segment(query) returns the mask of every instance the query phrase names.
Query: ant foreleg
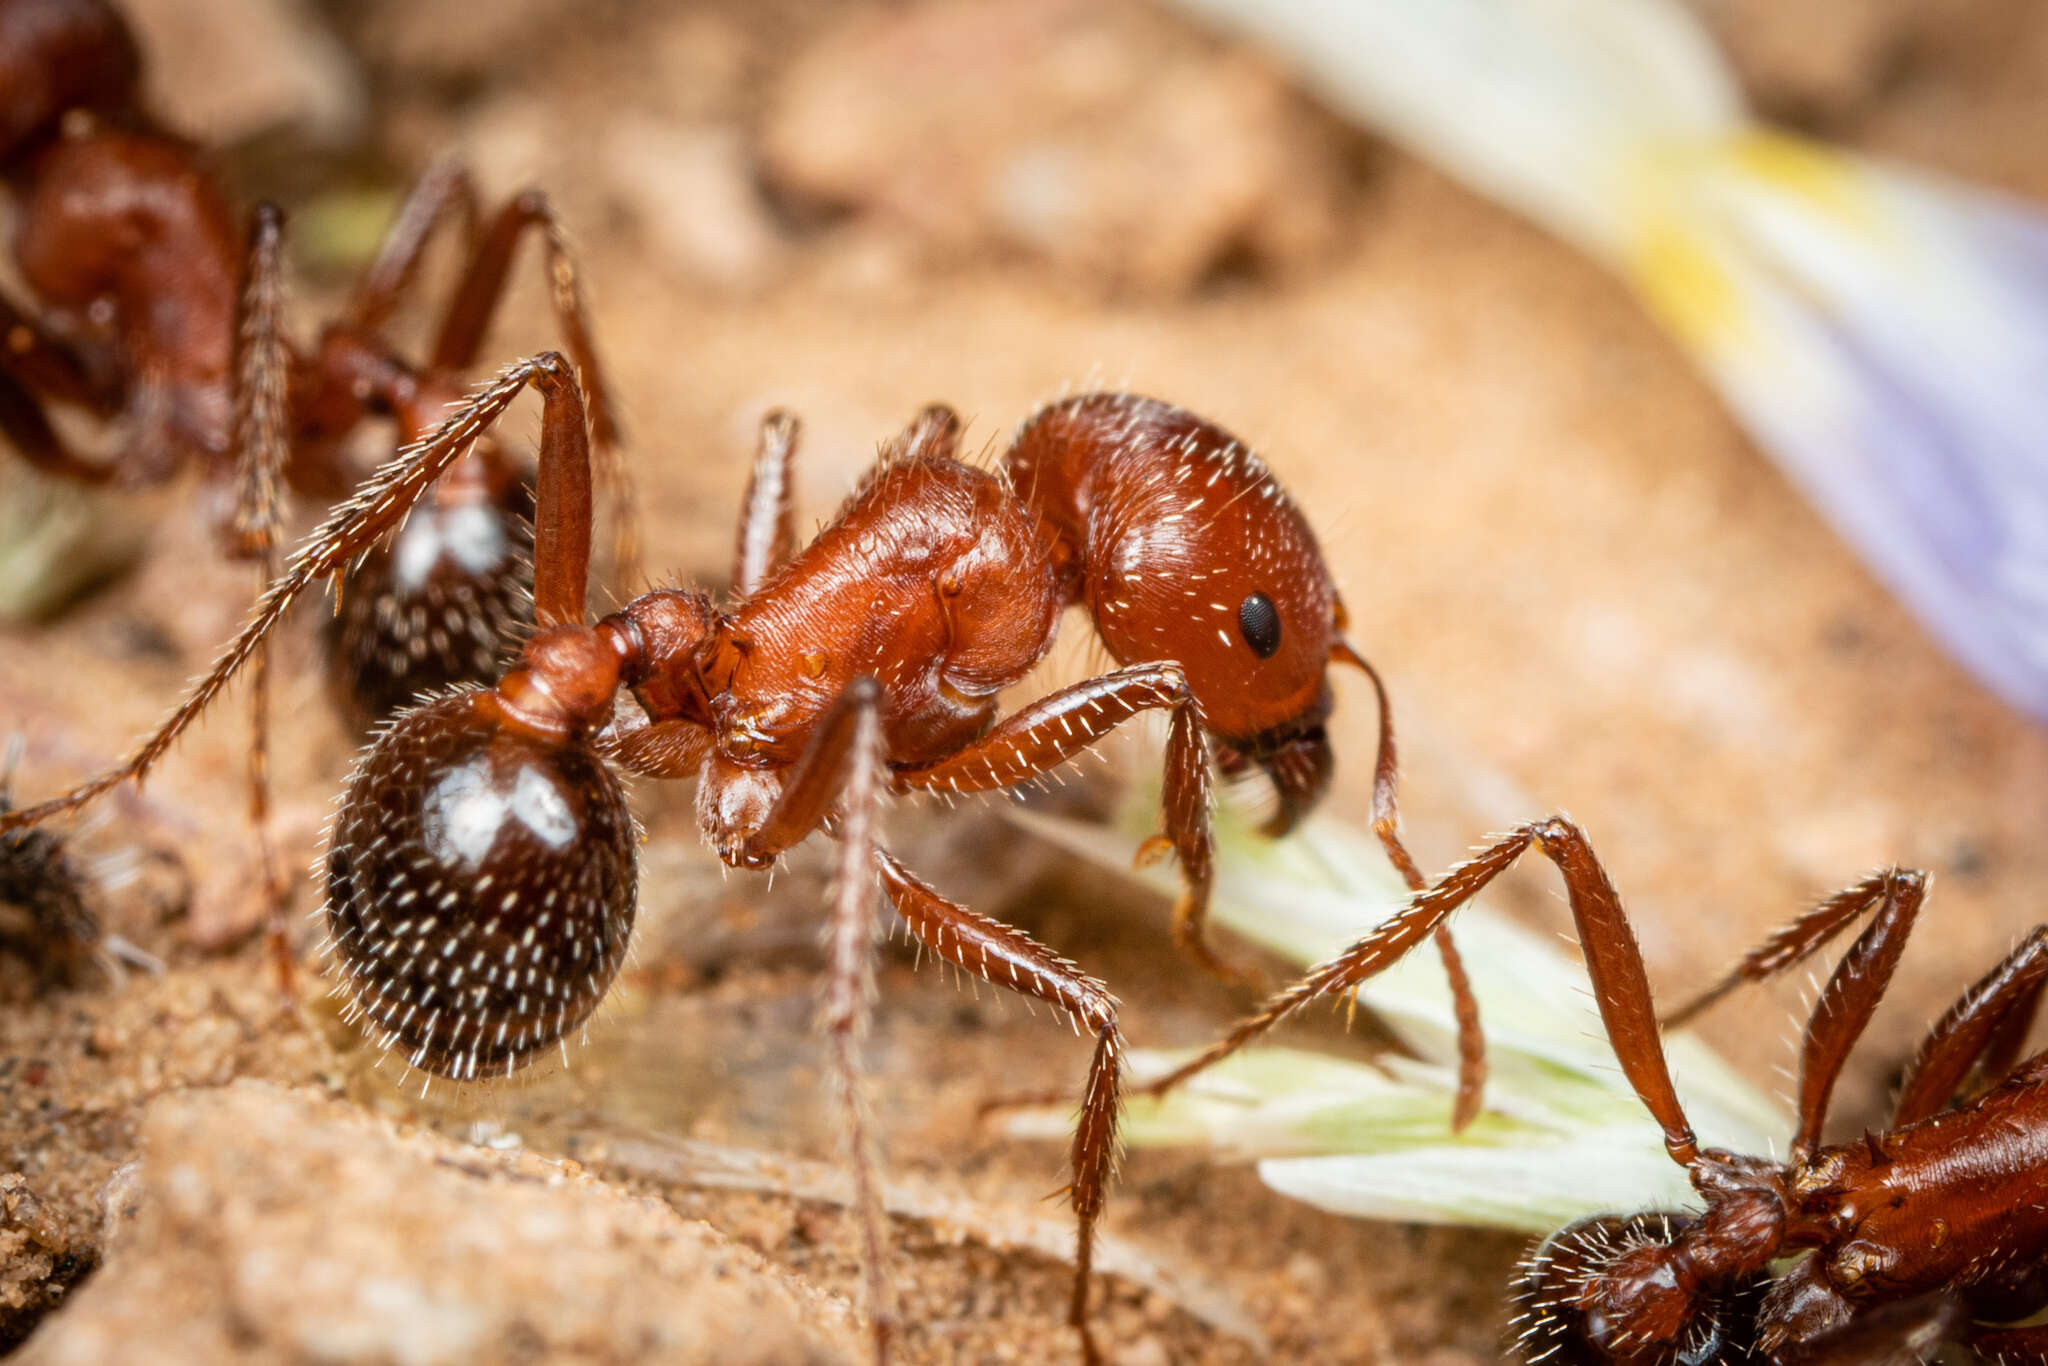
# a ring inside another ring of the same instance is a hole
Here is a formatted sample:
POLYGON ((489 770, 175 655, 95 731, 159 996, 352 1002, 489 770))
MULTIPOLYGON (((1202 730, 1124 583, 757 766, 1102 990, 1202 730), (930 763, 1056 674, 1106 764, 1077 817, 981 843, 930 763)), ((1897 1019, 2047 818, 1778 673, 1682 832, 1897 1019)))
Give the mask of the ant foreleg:
POLYGON ((1689 1165, 1697 1154, 1696 1142, 1668 1074, 1641 954, 1614 887, 1582 832, 1566 818, 1556 816, 1518 828, 1458 867, 1373 930, 1281 992, 1186 1064, 1140 1089, 1144 1094, 1160 1095, 1228 1057, 1314 1001, 1349 995, 1432 935, 1457 910, 1532 847, 1550 858, 1562 875, 1603 1023, 1623 1070, 1645 1106, 1662 1127, 1667 1149, 1676 1161, 1689 1165))
POLYGON ((777 408, 764 415, 737 533, 733 574, 733 591, 740 596, 751 596, 774 570, 793 553, 796 543, 793 501, 793 466, 800 425, 796 415, 777 408))
POLYGON ((1786 1366, 1912 1366, 1937 1359, 1944 1345, 1967 1340, 1980 1360, 2011 1366, 2048 1365, 2048 1333, 2038 1329, 1999 1330, 1975 1336, 1968 1332, 1970 1312, 1962 1297, 1947 1291, 1936 1291, 1908 1299, 1857 1306, 1845 1323, 1803 1342, 1785 1344, 1769 1358, 1786 1366))
MULTIPOLYGON (((1412 892, 1422 892, 1428 883, 1400 837, 1398 802, 1398 753, 1389 694, 1378 671, 1340 635, 1332 648, 1332 658, 1353 665, 1366 675, 1374 690, 1378 721, 1378 739, 1372 800, 1372 827, 1387 856, 1412 892)), ((1447 926, 1439 926, 1433 937, 1445 971, 1453 1004, 1459 1060, 1458 1087, 1453 1107, 1452 1130, 1461 1132, 1480 1112, 1487 1069, 1484 1034, 1476 994, 1447 926)))
POLYGON ((887 896, 914 936, 937 956, 987 982, 1048 1003, 1061 1010, 1097 1040, 1071 1151, 1072 1181, 1067 1191, 1078 1220, 1076 1270, 1068 1321, 1081 1335, 1084 1360, 1092 1364, 1100 1359, 1086 1321, 1095 1226, 1101 1214, 1115 1167, 1124 1043, 1118 1023, 1118 1004, 1105 985, 1016 929, 947 900, 879 849, 875 855, 887 896))
POLYGON ((597 478, 607 489, 614 540, 615 581, 629 587, 640 581, 638 514, 628 471, 619 455, 623 437, 607 373, 598 356, 575 256, 544 192, 528 188, 503 205, 484 229, 445 313, 431 357, 435 370, 460 372, 472 366, 505 291, 511 263, 522 235, 530 228, 542 229, 550 302, 562 343, 584 389, 597 478))
POLYGON ((1175 945, 1212 974, 1236 982, 1246 976, 1217 957, 1203 938, 1213 876, 1213 838, 1210 825, 1210 764, 1201 711, 1179 666, 1167 661, 1130 666, 1063 689, 1002 720, 976 742, 926 767, 896 771, 897 788, 966 794, 1007 788, 1044 775, 1105 737, 1116 726, 1145 710, 1170 709, 1162 798, 1163 833, 1147 841, 1138 854, 1140 864, 1171 848, 1179 862, 1184 886, 1172 919, 1175 945))
MULTIPOLYGON (((470 398, 425 439, 406 449, 328 517, 292 556, 281 576, 270 584, 242 630, 164 724, 120 766, 59 797, 0 816, 0 832, 25 826, 82 806, 125 781, 141 779, 239 671, 301 595, 328 576, 342 571, 400 522, 433 483, 506 408, 530 382, 541 390, 545 401, 544 434, 581 425, 581 403, 573 375, 561 355, 547 352, 508 367, 470 398)), ((544 439, 542 495, 548 494, 549 453, 544 439)))
POLYGON ((1994 1085, 2009 1073, 2032 1028, 2048 978, 2048 926, 2037 926, 2003 961, 1967 990, 1928 1032, 1901 1085, 1892 1124, 1900 1128, 1940 1112, 1955 1099, 1972 1067, 1980 1065, 1984 1083, 1994 1085))
POLYGON ((466 167, 451 159, 434 163, 416 180, 379 245, 377 253, 357 281, 345 315, 345 324, 366 333, 378 332, 411 288, 426 248, 436 231, 453 216, 459 223, 466 252, 474 248, 480 209, 474 184, 466 167))

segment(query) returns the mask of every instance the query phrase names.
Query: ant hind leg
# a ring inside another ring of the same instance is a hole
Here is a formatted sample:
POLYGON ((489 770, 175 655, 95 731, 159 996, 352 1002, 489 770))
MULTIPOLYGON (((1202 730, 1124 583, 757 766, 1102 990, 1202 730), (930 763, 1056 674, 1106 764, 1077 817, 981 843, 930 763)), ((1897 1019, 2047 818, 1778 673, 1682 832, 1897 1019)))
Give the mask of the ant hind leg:
POLYGON ((2038 926, 1983 978, 1969 988, 1929 1031, 1902 1084, 1892 1124, 1899 1128, 1937 1114, 1958 1096, 1974 1067, 1985 1085, 1994 1084, 2010 1073, 2032 1027, 2048 980, 2048 926, 2038 926))
POLYGON ((1089 1331, 1087 1313, 1095 1228, 1103 1209, 1115 1166, 1124 1044, 1118 1021, 1118 1003, 1104 984, 1018 930, 946 899, 879 849, 875 857, 888 898, 915 937, 941 959, 992 984, 1054 1005, 1096 1040, 1071 1151, 1072 1179, 1067 1192, 1078 1221, 1076 1267, 1068 1323, 1081 1335, 1084 1362, 1097 1363, 1101 1358, 1089 1331))

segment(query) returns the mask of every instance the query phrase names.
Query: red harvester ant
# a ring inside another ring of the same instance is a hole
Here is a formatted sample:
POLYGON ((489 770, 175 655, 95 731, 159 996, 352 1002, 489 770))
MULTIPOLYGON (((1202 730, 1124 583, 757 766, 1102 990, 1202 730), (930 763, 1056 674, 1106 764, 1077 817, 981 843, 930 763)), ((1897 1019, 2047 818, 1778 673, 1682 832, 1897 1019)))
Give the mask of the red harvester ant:
POLYGON ((544 400, 534 564, 537 633, 496 686, 442 695, 400 715, 361 757, 334 825, 326 862, 329 943, 354 1015, 414 1066, 457 1079, 508 1074, 586 1020, 616 975, 635 916, 634 828, 616 772, 699 781, 696 808, 704 836, 728 865, 761 869, 821 828, 839 840, 821 1017, 849 1140, 876 1357, 885 1356, 891 1330, 876 1185, 857 1088, 857 1046, 870 1004, 874 882, 925 949, 971 974, 1056 1007, 1096 1041, 1070 1160, 1079 1239, 1070 1317, 1092 1362, 1086 1307, 1093 1238, 1117 1151, 1123 1043, 1109 989, 1019 931, 948 900, 878 844, 874 821, 886 792, 975 793, 1007 788, 1048 773, 1139 712, 1169 714, 1162 833, 1145 851, 1177 855, 1185 889, 1175 914, 1175 941, 1211 969, 1223 970, 1201 941, 1211 876, 1210 767, 1265 770, 1279 794, 1269 833, 1281 834, 1324 793, 1331 775, 1329 665, 1346 661, 1372 676, 1382 721, 1375 808, 1383 841, 1419 883, 1394 831, 1392 737, 1380 680, 1341 637, 1342 609, 1307 522, 1258 458, 1216 426, 1158 400, 1103 393, 1050 404, 1019 428, 1000 472, 958 461, 959 419, 934 405, 897 438, 830 525, 798 550, 788 494, 797 426, 782 414, 766 420, 738 532, 734 603, 723 611, 703 592, 653 590, 590 626, 584 613, 591 530, 591 475, 582 397, 565 361, 551 352, 514 366, 356 494, 300 548, 210 675, 128 764, 59 799, 0 819, 0 830, 71 808, 146 770, 254 651, 296 598, 375 544, 528 384, 544 400), (1121 667, 999 718, 997 697, 1045 656, 1063 606, 1079 601, 1121 667), (645 722, 613 724, 619 689, 632 691, 645 722))
POLYGON ((1458 867, 1377 928, 1275 997, 1217 1044, 1147 1090, 1164 1090, 1209 1067, 1315 999, 1342 997, 1399 959, 1532 846, 1552 860, 1562 875, 1599 1011, 1621 1067, 1705 1204, 1702 1213, 1602 1216, 1578 1222, 1548 1239, 1524 1262, 1515 1287, 1524 1360, 1558 1366, 1694 1366, 1755 1361, 1773 1366, 1870 1366, 1921 1360, 1955 1340, 2000 1363, 2048 1362, 2048 1327, 1997 1327, 2048 1309, 2048 1053, 2018 1060, 2048 980, 2048 926, 2040 927, 1958 1001, 1929 1033, 1903 1084, 1890 1128, 1841 1145, 1821 1143, 1829 1101, 1842 1066, 1885 992, 1925 895, 1926 875, 1901 868, 1882 871, 1828 898, 1757 948, 1722 982, 1660 1023, 1639 950, 1612 883, 1580 830, 1558 816, 1519 828, 1458 867), (1666 1068, 1659 1027, 1683 1022, 1741 982, 1760 979, 1802 961, 1862 915, 1875 914, 1834 971, 1809 1018, 1802 1051, 1797 1132, 1787 1161, 1699 1148, 1666 1068), (1950 1110, 1973 1068, 1986 1089, 1950 1110))

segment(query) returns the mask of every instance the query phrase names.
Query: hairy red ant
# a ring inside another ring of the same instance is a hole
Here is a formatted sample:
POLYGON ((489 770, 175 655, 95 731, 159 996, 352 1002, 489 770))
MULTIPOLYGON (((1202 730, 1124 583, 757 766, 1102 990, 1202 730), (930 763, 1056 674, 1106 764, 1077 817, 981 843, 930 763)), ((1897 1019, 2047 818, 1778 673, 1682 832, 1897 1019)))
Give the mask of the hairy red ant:
MULTIPOLYGON (((545 197, 532 189, 511 199, 480 229, 477 195, 465 170, 443 164, 418 181, 343 312, 304 353, 284 336, 281 212, 260 204, 241 231, 201 149, 159 126, 138 103, 141 57, 121 14, 103 0, 0 0, 0 173, 18 210, 12 255, 38 307, 28 311, 0 297, 0 435, 30 464, 56 477, 91 484, 149 484, 197 467, 220 511, 218 535, 228 555, 257 561, 264 584, 274 576, 283 490, 331 503, 366 477, 344 443, 365 417, 390 417, 402 442, 418 440, 454 402, 500 301, 519 242, 532 229, 544 235, 555 320, 589 391, 600 471, 613 485, 621 573, 633 574, 630 508, 615 457, 619 431, 587 322, 576 267, 545 197), (445 223, 460 220, 467 243, 465 268, 424 366, 398 355, 381 331, 410 291, 428 244, 445 223), (45 416, 46 403, 80 408, 121 433, 105 460, 72 449, 45 416)), ((423 693, 496 678, 531 626, 526 580, 532 501, 524 470, 497 445, 479 441, 420 504, 400 531, 337 572, 336 605, 324 637, 334 691, 363 722, 388 715, 423 693)), ((252 815, 273 900, 286 895, 266 841, 266 679, 258 654, 250 773, 252 815)), ((281 974, 290 975, 281 934, 273 927, 281 974)))
POLYGON ((1826 1366, 1917 1361, 1952 1340, 2000 1362, 2048 1362, 2048 1327, 1997 1327, 2048 1309, 2048 1107, 2048 1053, 2019 1058, 2048 980, 2048 926, 2039 927, 1933 1026, 1905 1078, 1889 1128, 1844 1144, 1823 1144, 1822 1132, 1839 1072, 1887 988, 1925 896, 1925 873, 1885 869, 1826 899, 1766 941, 1714 988, 1659 1022, 1638 947, 1612 883, 1581 831, 1558 816, 1518 828, 1457 868, 1383 924, 1273 999, 1214 1046, 1154 1086, 1162 1090, 1217 1062, 1314 999, 1344 996, 1393 963, 1532 847, 1553 860, 1562 876, 1604 1027, 1623 1070, 1706 1206, 1700 1213, 1597 1216, 1556 1233, 1525 1260, 1515 1285, 1523 1359, 1561 1366, 1687 1366, 1754 1361, 1776 1366, 1826 1366), (1785 1161, 1699 1147, 1666 1067, 1659 1027, 1682 1023, 1733 988, 1799 963, 1866 913, 1872 917, 1825 985, 1804 1032, 1796 1133, 1785 1161))
POLYGON ((1331 775, 1329 666, 1349 662, 1373 678, 1382 727, 1375 802, 1382 838, 1418 883, 1394 830, 1392 732, 1379 679, 1342 637, 1342 610, 1308 523, 1258 457, 1215 425, 1158 400, 1098 393, 1048 405, 1021 425, 999 472, 958 460, 959 420, 944 406, 929 407, 895 440, 832 522, 799 550, 788 498, 797 427, 782 414, 766 420, 737 536, 734 603, 721 610, 706 593, 658 589, 587 625, 592 479, 582 397, 565 361, 550 352, 512 367, 338 510, 293 557, 217 666, 128 764, 59 799, 0 820, 0 829, 74 807, 149 768, 304 592, 377 542, 528 384, 544 401, 534 562, 537 633, 496 686, 447 694, 402 713, 365 752, 348 786, 326 854, 327 930, 352 1013, 415 1067, 459 1079, 507 1074, 584 1022, 616 975, 635 913, 635 832, 616 772, 699 781, 695 808, 704 836, 728 865, 761 869, 821 828, 839 840, 821 1015, 849 1141, 877 1357, 891 1336, 879 1206, 857 1087, 857 1047, 869 1010, 875 881, 921 945, 957 968, 1057 1008, 1095 1040, 1067 1187, 1080 1227, 1070 1318, 1093 1361, 1086 1310, 1093 1241, 1116 1155, 1124 1044, 1109 989, 1021 932, 946 899, 882 849, 874 825, 886 792, 977 793, 1042 777, 1141 711, 1168 715, 1162 833, 1144 852, 1176 854, 1185 887, 1174 917, 1176 942, 1208 968, 1225 971, 1201 939, 1211 877, 1210 768, 1264 770, 1279 795, 1269 832, 1281 834, 1324 793, 1331 775), (997 697, 1045 656, 1067 603, 1085 603, 1118 668, 999 718, 997 697), (633 693, 642 718, 614 722, 619 689, 633 693))

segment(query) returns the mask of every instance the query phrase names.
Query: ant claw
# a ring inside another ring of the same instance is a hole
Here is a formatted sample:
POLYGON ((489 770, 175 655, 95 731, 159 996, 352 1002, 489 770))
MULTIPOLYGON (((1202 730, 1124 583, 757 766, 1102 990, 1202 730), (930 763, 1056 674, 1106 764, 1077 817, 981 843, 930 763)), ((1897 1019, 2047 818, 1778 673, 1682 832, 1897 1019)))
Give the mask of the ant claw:
POLYGON ((1134 869, 1142 869, 1151 866, 1173 851, 1173 841, 1165 835, 1154 835, 1143 842, 1134 854, 1132 865, 1134 869))

